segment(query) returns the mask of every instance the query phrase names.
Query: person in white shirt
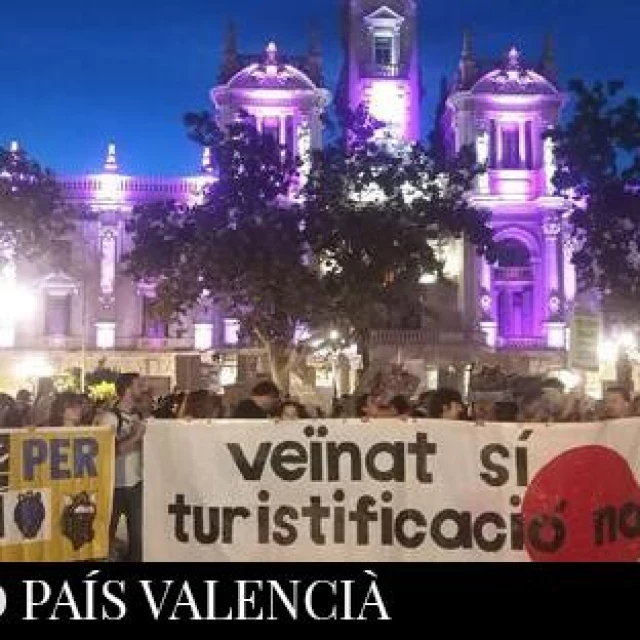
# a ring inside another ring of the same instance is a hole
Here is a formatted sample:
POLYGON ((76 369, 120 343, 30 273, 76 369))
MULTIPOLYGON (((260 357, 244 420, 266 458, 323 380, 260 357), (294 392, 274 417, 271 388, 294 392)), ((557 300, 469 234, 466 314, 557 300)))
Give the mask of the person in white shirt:
POLYGON ((113 508, 109 534, 112 550, 116 539, 116 533, 120 518, 124 516, 126 520, 128 543, 128 549, 124 560, 130 562, 142 562, 142 443, 145 432, 145 425, 138 412, 137 406, 142 393, 141 382, 138 374, 126 373, 120 375, 116 382, 118 402, 114 409, 103 413, 99 419, 100 423, 112 427, 116 438, 115 485, 113 500, 113 508))

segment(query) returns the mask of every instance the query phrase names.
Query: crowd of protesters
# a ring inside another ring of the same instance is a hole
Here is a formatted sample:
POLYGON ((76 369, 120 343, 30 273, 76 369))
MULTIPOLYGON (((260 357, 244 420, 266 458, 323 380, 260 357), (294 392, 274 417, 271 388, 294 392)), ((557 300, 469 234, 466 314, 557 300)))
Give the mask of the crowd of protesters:
POLYGON ((423 419, 470 421, 479 424, 490 422, 534 423, 583 422, 640 416, 640 397, 633 397, 625 387, 610 387, 605 391, 603 399, 597 403, 578 391, 566 392, 558 379, 540 380, 519 392, 491 389, 472 392, 466 402, 457 390, 444 388, 419 394, 416 398, 379 392, 335 399, 330 415, 282 394, 276 385, 267 380, 255 385, 248 397, 231 406, 219 395, 207 391, 177 392, 156 400, 137 374, 120 374, 116 384, 117 399, 109 404, 92 402, 88 395, 70 392, 40 394, 35 398, 23 389, 14 398, 0 393, 0 424, 4 429, 37 426, 50 427, 109 426, 116 436, 115 482, 110 538, 113 558, 136 562, 142 561, 142 446, 148 418, 191 420, 244 419, 273 419, 282 422, 317 418, 360 419, 362 424, 385 418, 409 421, 423 419), (126 523, 127 545, 118 540, 118 527, 123 517, 126 523))
MULTIPOLYGON (((248 397, 235 404, 229 403, 224 396, 204 390, 189 392, 179 391, 157 398, 146 388, 136 389, 136 401, 132 410, 140 418, 199 420, 232 419, 275 419, 284 421, 302 419, 332 418, 337 419, 359 418, 365 421, 378 418, 443 419, 482 422, 522 422, 531 423, 568 422, 586 422, 635 416, 640 416, 640 395, 634 395, 623 386, 611 386, 606 389, 602 400, 597 401, 578 391, 566 392, 557 379, 541 379, 535 387, 519 394, 488 391, 472 392, 465 401, 458 390, 445 388, 424 392, 413 398, 401 394, 373 393, 335 398, 330 411, 306 405, 297 399, 282 394, 276 385, 269 381, 258 382, 248 397)), ((14 398, 6 394, 0 394, 0 428, 39 427, 67 427, 91 425, 101 422, 101 416, 112 413, 114 404, 121 404, 121 399, 105 402, 94 402, 89 395, 67 391, 34 397, 29 391, 20 390, 14 398)), ((135 374, 123 374, 122 379, 135 374)))

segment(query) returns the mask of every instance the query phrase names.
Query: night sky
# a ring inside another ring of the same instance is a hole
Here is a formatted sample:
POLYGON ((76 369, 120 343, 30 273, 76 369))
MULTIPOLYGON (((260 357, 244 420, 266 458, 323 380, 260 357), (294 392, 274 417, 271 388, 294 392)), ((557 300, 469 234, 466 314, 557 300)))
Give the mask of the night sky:
MULTIPOLYGON (((232 17, 238 25, 241 50, 259 51, 273 38, 284 52, 306 52, 308 27, 315 19, 322 32, 327 76, 333 89, 341 61, 338 0, 33 0, 4 3, 0 15, 0 145, 17 138, 42 162, 60 173, 99 170, 107 142, 112 138, 117 142, 121 169, 127 173, 156 174, 192 173, 198 167, 198 149, 186 139, 181 119, 184 112, 208 107, 208 92, 217 77, 224 27, 232 17)), ((539 57, 545 32, 551 30, 556 38, 561 78, 624 79, 629 89, 640 92, 640 68, 637 43, 640 20, 640 1, 630 0, 418 0, 422 5, 421 50, 427 98, 424 107, 426 121, 433 111, 440 77, 456 70, 463 28, 473 28, 478 56, 496 57, 514 43, 533 60, 539 57)))

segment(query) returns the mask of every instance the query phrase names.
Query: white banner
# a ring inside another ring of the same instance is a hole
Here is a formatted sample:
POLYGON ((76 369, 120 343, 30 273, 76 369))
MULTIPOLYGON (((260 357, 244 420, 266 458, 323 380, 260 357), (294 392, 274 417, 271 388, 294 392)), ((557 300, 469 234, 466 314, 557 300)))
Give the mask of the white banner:
POLYGON ((468 423, 379 421, 332 421, 277 424, 257 421, 150 422, 145 441, 144 478, 144 552, 146 561, 197 562, 250 562, 523 561, 638 561, 640 553, 640 418, 603 424, 513 425, 476 426, 468 423))

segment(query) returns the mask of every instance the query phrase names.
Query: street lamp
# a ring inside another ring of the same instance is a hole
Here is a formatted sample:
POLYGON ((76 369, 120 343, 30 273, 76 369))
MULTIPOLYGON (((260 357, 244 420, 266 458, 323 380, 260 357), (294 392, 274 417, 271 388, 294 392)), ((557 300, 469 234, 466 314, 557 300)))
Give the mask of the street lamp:
POLYGON ((15 347, 15 328, 18 321, 33 317, 36 309, 36 299, 33 293, 28 289, 15 283, 16 282, 5 282, 0 285, 0 348, 11 348, 15 347))
POLYGON ((615 376, 617 384, 623 386, 631 391, 633 390, 633 367, 632 362, 640 360, 640 354, 638 350, 638 342, 636 337, 632 331, 626 331, 615 332, 607 339, 602 342, 599 346, 599 356, 601 364, 606 366, 612 371, 615 367, 615 376))

